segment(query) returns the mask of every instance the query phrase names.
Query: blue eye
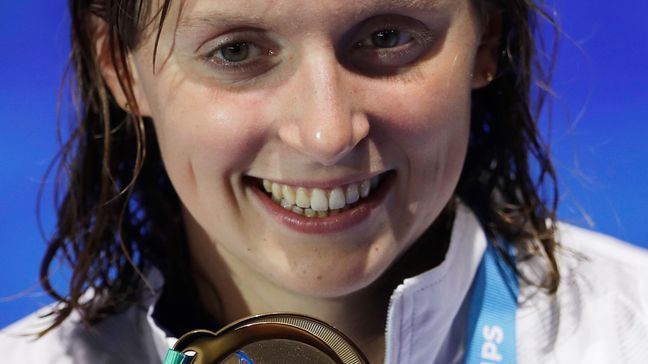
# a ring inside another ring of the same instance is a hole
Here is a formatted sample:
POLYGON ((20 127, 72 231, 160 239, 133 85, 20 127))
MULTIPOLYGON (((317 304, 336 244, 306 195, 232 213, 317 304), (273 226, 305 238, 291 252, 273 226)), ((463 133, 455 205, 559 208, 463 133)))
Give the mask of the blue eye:
POLYGON ((383 29, 373 33, 355 44, 355 48, 375 48, 382 49, 395 48, 412 42, 415 39, 407 32, 403 32, 397 29, 383 29))
POLYGON ((400 32, 397 30, 391 29, 389 30, 385 30, 373 33, 371 37, 372 44, 380 48, 391 48, 397 46, 400 42, 399 43, 400 37, 400 32))
POLYGON ((262 55, 269 54, 269 51, 265 51, 255 44, 245 41, 236 41, 234 42, 227 43, 216 48, 208 54, 208 59, 216 63, 241 63, 262 55))
POLYGON ((358 71, 370 74, 380 74, 393 72, 405 67, 413 64, 423 56, 431 47, 437 37, 430 31, 420 26, 410 25, 404 30, 390 27, 381 29, 367 34, 361 40, 354 43, 353 50, 349 59, 351 63, 358 71))
POLYGON ((223 83, 238 83, 252 79, 267 72, 279 64, 281 59, 279 55, 280 51, 278 44, 268 37, 265 31, 254 29, 245 29, 228 32, 201 45, 207 50, 198 56, 199 60, 208 66, 210 77, 223 83))
POLYGON ((235 43, 224 46, 219 49, 219 55, 225 60, 229 62, 239 62, 243 61, 247 59, 250 53, 250 48, 247 42, 241 42, 239 43, 235 43))
POLYGON ((365 47, 388 48, 392 48, 400 46, 408 43, 413 39, 411 35, 405 32, 395 29, 383 29, 373 33, 368 37, 357 43, 356 42, 356 47, 364 48, 365 47))

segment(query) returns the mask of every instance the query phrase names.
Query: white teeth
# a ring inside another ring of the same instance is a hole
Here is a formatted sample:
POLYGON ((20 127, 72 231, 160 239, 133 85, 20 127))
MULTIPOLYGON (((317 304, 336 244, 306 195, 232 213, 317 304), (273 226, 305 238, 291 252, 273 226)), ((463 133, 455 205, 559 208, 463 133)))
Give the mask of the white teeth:
POLYGON ((297 187, 296 200, 296 205, 303 208, 307 208, 310 207, 311 203, 310 199, 308 196, 305 188, 299 187, 298 189, 297 187))
POLYGON ((305 211, 301 208, 297 206, 293 206, 292 209, 292 211, 299 214, 303 214, 304 212, 305 211))
POLYGON ((265 191, 270 194, 273 200, 284 208, 298 214, 310 217, 324 217, 336 215, 351 205, 357 202, 362 198, 366 198, 380 183, 380 176, 375 176, 370 179, 363 180, 359 183, 352 183, 346 186, 334 188, 328 191, 320 188, 314 188, 310 189, 303 187, 295 187, 272 182, 264 179, 262 182, 262 186, 265 191))
POLYGON ((367 197, 369 195, 370 189, 370 181, 368 180, 364 180, 360 185, 360 196, 363 198, 367 197))
POLYGON ((350 204, 354 203, 358 201, 360 197, 359 195, 358 184, 354 183, 351 183, 346 189, 346 203, 350 204))
POLYGON ((331 192, 329 196, 328 203, 328 208, 332 210, 336 209, 340 209, 344 207, 346 204, 346 202, 343 189, 341 188, 336 188, 331 191, 331 192))
POLYGON ((311 208, 316 211, 327 211, 329 208, 328 204, 328 200, 325 192, 318 188, 314 188, 311 193, 310 204, 311 208))
POLYGON ((281 201, 282 193, 281 189, 281 185, 276 183, 272 183, 272 195, 274 200, 278 202, 281 201))
POLYGON ((294 205, 296 201, 296 197, 294 189, 291 187, 283 184, 282 189, 282 196, 284 200, 292 205, 294 205))
POLYGON ((270 193, 272 190, 272 182, 269 181, 264 179, 263 182, 263 186, 266 192, 270 193))

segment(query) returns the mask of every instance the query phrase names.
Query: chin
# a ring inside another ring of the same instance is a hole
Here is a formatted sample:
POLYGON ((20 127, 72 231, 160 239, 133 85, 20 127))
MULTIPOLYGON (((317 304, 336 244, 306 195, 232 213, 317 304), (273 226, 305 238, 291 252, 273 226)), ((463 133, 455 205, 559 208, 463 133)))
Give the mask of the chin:
POLYGON ((273 276, 274 283, 296 294, 314 298, 325 298, 334 299, 352 295, 366 288, 376 281, 384 272, 392 260, 382 256, 380 260, 362 259, 356 262, 351 262, 346 259, 341 259, 335 266, 323 265, 310 265, 310 267, 289 271, 280 276, 273 276))

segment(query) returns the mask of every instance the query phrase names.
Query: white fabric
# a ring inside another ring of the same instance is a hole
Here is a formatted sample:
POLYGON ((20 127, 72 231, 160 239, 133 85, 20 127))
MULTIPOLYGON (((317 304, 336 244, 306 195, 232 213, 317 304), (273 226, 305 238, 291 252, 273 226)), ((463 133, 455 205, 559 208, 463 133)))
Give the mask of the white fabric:
MULTIPOLYGON (((608 237, 568 225, 559 225, 559 232, 563 248, 558 254, 562 278, 560 288, 554 297, 521 282, 520 307, 517 313, 518 363, 648 363, 648 252, 608 237)), ((420 363, 462 363, 470 286, 486 246, 486 238, 474 215, 464 206, 457 213, 448 252, 442 265, 415 277, 407 279, 395 289, 390 303, 386 336, 386 362, 391 364, 420 363)), ((156 297, 151 296, 120 314, 107 319, 89 330, 78 323, 78 317, 73 317, 38 341, 22 335, 36 332, 47 323, 34 314, 0 331, 0 358, 7 363, 61 364, 78 363, 161 363, 166 349, 173 341, 150 317, 156 297)), ((541 276, 542 270, 536 259, 519 263, 519 268, 530 277, 541 276)), ((162 284, 158 276, 152 281, 162 284)))
POLYGON ((441 265, 415 277, 407 279, 397 287, 392 296, 388 312, 385 362, 390 363, 430 363, 432 358, 436 358, 438 363, 447 363, 453 355, 453 351, 461 344, 454 340, 441 340, 449 336, 453 323, 468 292, 486 247, 486 238, 475 218, 468 210, 462 207, 458 211, 451 236, 451 241, 445 258, 441 265))

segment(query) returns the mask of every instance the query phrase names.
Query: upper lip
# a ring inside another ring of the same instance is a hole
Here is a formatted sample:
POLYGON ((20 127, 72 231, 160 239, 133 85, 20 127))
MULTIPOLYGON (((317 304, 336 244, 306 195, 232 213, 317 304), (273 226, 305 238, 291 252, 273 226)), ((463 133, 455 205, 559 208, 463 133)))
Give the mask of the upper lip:
POLYGON ((279 178, 275 179, 275 178, 251 176, 250 177, 261 179, 265 179, 274 183, 277 183, 285 185, 310 188, 330 189, 354 183, 358 183, 376 176, 389 172, 390 171, 381 171, 372 173, 334 178, 326 180, 305 180, 299 179, 279 178))

